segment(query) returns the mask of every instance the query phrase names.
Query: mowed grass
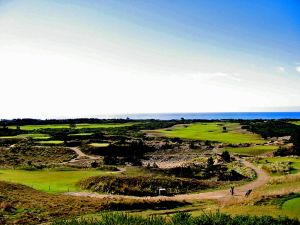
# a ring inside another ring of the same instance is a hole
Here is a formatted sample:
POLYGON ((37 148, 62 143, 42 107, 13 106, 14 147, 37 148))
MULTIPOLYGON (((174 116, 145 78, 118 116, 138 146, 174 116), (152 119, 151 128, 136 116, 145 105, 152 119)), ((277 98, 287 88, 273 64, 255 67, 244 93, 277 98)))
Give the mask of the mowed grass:
POLYGON ((231 123, 196 123, 185 125, 177 125, 170 128, 155 130, 156 133, 169 137, 175 137, 187 139, 202 140, 206 140, 219 142, 236 144, 243 143, 259 143, 257 144, 265 143, 265 140, 262 139, 260 135, 249 133, 241 129, 239 123, 231 123), (224 125, 228 131, 224 132, 223 133, 223 129, 224 125))
POLYGON ((42 144, 46 144, 47 145, 48 144, 53 145, 57 145, 65 143, 63 142, 65 141, 57 140, 50 140, 48 141, 39 141, 36 143, 42 144))
MULTIPOLYGON (((94 124, 76 124, 76 129, 88 129, 107 128, 114 128, 130 126, 131 126, 137 123, 131 122, 127 122, 129 123, 112 123, 94 124)), ((28 125, 20 126, 20 129, 23 130, 30 131, 42 129, 69 129, 71 125, 67 124, 50 124, 48 125, 28 125)), ((16 126, 9 126, 10 129, 16 129, 16 126)))
POLYGON ((109 143, 90 143, 89 145, 93 147, 105 147, 109 146, 109 143))
POLYGON ((299 125, 300 127, 300 121, 295 121, 291 122, 292 124, 299 125))
POLYGON ((78 133, 74 134, 70 134, 67 136, 90 136, 94 134, 92 133, 78 133))
POLYGON ((103 175, 105 172, 97 170, 70 170, 65 171, 45 170, 32 171, 20 170, 0 170, 0 180, 6 181, 23 184, 31 187, 38 190, 55 193, 60 193, 70 191, 77 191, 81 190, 75 184, 80 180, 92 176, 103 175))
POLYGON ((0 137, 0 138, 7 139, 20 139, 31 138, 37 140, 48 139, 51 137, 47 134, 33 133, 31 134, 21 134, 14 136, 4 136, 0 137))
POLYGON ((295 198, 290 200, 289 200, 285 202, 284 203, 282 206, 282 210, 290 212, 297 214, 297 212, 300 216, 300 198, 295 198))
POLYGON ((225 147, 224 152, 225 150, 231 153, 234 153, 246 155, 256 156, 267 153, 277 150, 279 148, 276 146, 267 146, 261 145, 263 146, 257 146, 243 147, 231 148, 226 148, 225 147))
POLYGON ((270 157, 262 159, 258 162, 261 164, 273 163, 280 162, 291 162, 291 165, 293 169, 291 172, 292 173, 296 173, 300 172, 300 157, 270 157))

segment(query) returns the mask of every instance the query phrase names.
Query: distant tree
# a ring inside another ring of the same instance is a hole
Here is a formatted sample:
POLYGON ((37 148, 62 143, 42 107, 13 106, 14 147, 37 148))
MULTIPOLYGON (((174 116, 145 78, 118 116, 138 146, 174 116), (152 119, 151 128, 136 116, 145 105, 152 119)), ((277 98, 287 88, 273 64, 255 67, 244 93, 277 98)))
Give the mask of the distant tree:
POLYGON ((76 124, 74 123, 70 123, 69 126, 70 129, 76 129, 76 124))
POLYGON ((16 127, 17 130, 20 130, 20 126, 18 124, 16 127))
POLYGON ((226 126, 223 126, 223 132, 227 132, 227 130, 226 126))

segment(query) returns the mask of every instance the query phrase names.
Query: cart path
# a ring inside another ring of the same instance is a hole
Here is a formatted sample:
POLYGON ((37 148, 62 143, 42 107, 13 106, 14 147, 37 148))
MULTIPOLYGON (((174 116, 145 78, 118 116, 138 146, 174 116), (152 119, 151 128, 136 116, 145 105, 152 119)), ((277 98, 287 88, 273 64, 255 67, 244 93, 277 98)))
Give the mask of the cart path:
POLYGON ((177 200, 179 201, 184 200, 188 201, 199 200, 207 200, 209 199, 223 201, 227 201, 233 198, 240 198, 244 197, 246 192, 251 189, 254 193, 257 188, 264 186, 268 182, 269 178, 268 174, 262 169, 247 161, 238 158, 236 159, 241 160, 244 165, 252 169, 256 172, 257 179, 244 185, 236 187, 234 192, 235 192, 234 196, 231 196, 229 189, 193 194, 182 194, 169 197, 165 196, 145 197, 128 196, 122 195, 102 194, 87 192, 73 192, 65 193, 68 195, 86 197, 103 198, 122 199, 127 198, 131 199, 148 200, 177 200))

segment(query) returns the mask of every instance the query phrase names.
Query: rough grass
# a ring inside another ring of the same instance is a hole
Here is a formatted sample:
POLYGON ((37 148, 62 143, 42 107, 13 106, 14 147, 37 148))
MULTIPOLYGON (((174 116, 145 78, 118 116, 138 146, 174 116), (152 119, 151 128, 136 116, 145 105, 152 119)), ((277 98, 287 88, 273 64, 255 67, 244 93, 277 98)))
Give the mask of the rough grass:
POLYGON ((92 133, 77 133, 75 134, 70 134, 67 136, 76 136, 74 137, 79 136, 90 136, 94 134, 92 133))
MULTIPOLYGON (((137 123, 132 122, 129 122, 127 123, 112 123, 94 124, 76 124, 76 129, 86 129, 109 128, 113 128, 131 126, 137 123)), ((71 125, 67 124, 50 124, 48 125, 28 125, 20 126, 20 128, 21 130, 30 131, 42 129, 69 129, 71 125)), ((9 126, 10 129, 16 129, 16 126, 9 126)))
MULTIPOLYGON (((300 172, 300 157, 266 157, 268 158, 260 159, 258 163, 262 165, 265 168, 270 168, 267 170, 272 171, 272 168, 273 166, 275 170, 276 168, 274 167, 278 166, 282 165, 283 166, 289 166, 289 168, 287 172, 296 173, 300 172)), ((277 171, 280 172, 284 172, 286 171, 277 171)))
POLYGON ((202 181, 193 179, 189 179, 170 177, 139 176, 134 177, 128 176, 96 176, 94 177, 90 177, 81 181, 78 183, 81 188, 84 189, 96 192, 126 195, 145 196, 154 196, 158 195, 158 189, 161 187, 166 189, 168 194, 181 194, 211 188, 219 185, 221 182, 211 181, 202 181))
POLYGON ((187 203, 175 201, 164 201, 150 200, 146 202, 141 200, 125 199, 117 199, 113 198, 107 199, 103 199, 84 197, 74 197, 65 195, 51 194, 39 191, 23 185, 4 182, 0 181, 0 224, 50 224, 48 222, 58 218, 67 218, 88 214, 94 214, 106 210, 123 210, 126 208, 134 210, 142 209, 169 208, 174 208, 185 205, 187 203))
POLYGON ((76 170, 58 171, 51 169, 47 170, 38 170, 34 171, 18 170, 0 170, 0 180, 18 183, 26 185, 38 190, 54 193, 66 192, 71 191, 77 191, 81 189, 75 184, 82 179, 107 173, 102 171, 96 170, 76 170))
POLYGON ((246 131, 241 129, 239 123, 193 123, 188 125, 177 125, 170 128, 165 129, 155 130, 156 133, 169 137, 175 137, 187 139, 202 140, 206 140, 219 142, 236 144, 243 143, 266 143, 259 135, 246 132, 246 131), (224 126, 228 129, 225 133, 223 130, 224 126))
POLYGON ((275 218, 268 216, 243 216, 239 215, 234 217, 227 214, 221 213, 217 211, 216 213, 204 214, 196 217, 190 216, 192 215, 184 212, 177 213, 171 217, 163 217, 159 216, 153 217, 144 217, 135 215, 131 215, 123 213, 114 213, 102 214, 100 219, 96 220, 90 219, 83 219, 77 220, 75 219, 67 221, 58 221, 53 224, 56 225, 120 225, 143 225, 141 224, 150 225, 284 225, 282 224, 298 225, 299 223, 298 219, 280 218, 275 218))
POLYGON ((48 139, 51 137, 47 134, 33 133, 31 134, 23 134, 12 136, 4 136, 0 137, 0 138, 7 139, 20 139, 31 138, 37 140, 48 139))
POLYGON ((24 145, 15 145, 15 147, 9 148, 0 148, 0 168, 16 168, 26 166, 53 166, 63 162, 68 161, 77 156, 75 152, 67 148, 55 146, 44 146, 36 147, 24 145))
POLYGON ((235 153, 239 154, 246 155, 256 156, 271 152, 272 152, 278 149, 278 147, 276 146, 268 146, 260 145, 262 146, 257 146, 243 147, 239 147, 233 148, 229 147, 224 149, 224 151, 227 151, 231 153, 235 153))

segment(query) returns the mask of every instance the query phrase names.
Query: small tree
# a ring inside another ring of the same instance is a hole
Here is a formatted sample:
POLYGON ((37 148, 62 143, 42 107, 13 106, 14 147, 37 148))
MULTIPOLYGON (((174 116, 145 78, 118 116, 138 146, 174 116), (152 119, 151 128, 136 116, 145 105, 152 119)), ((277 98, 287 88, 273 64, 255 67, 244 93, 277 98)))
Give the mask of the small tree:
POLYGON ((223 151, 225 152, 222 152, 221 156, 224 161, 226 162, 230 162, 231 158, 229 152, 227 151, 223 151))
POLYGON ((223 132, 227 132, 227 130, 226 126, 223 126, 223 132))
POLYGON ((69 123, 69 128, 72 129, 76 129, 76 124, 75 123, 71 123, 70 125, 69 123))
POLYGON ((98 167, 98 163, 95 161, 94 160, 91 164, 92 169, 93 168, 97 168, 98 167))

